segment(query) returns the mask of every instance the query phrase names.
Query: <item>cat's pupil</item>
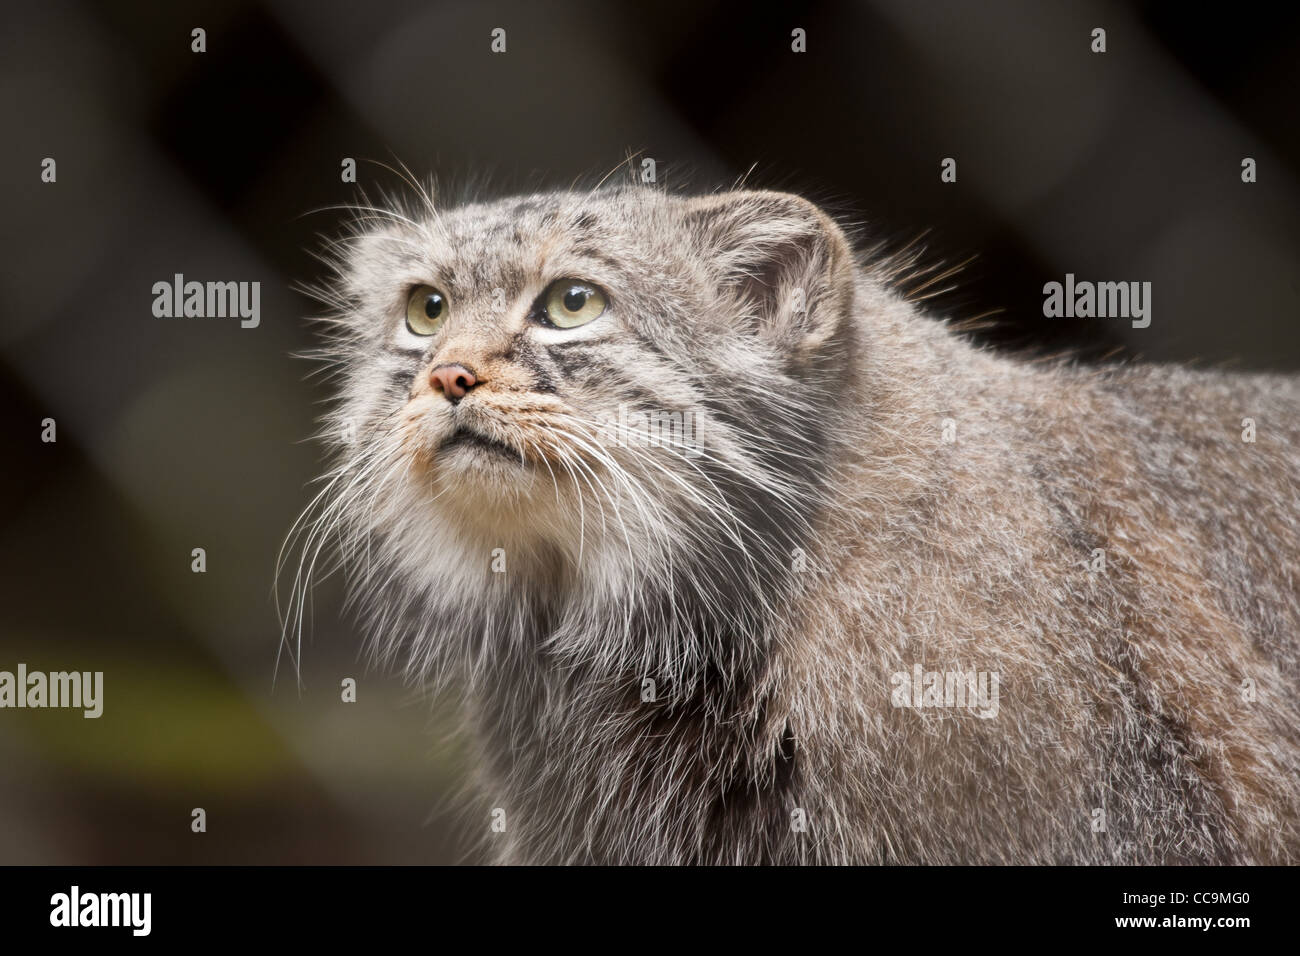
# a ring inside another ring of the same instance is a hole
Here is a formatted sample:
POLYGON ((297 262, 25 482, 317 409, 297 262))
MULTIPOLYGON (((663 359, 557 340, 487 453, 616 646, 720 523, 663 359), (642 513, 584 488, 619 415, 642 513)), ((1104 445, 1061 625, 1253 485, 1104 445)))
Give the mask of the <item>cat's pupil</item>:
POLYGON ((580 288, 575 287, 570 289, 564 296, 563 303, 566 309, 571 312, 577 312, 581 310, 586 303, 588 296, 587 292, 580 288))
POLYGON ((426 316, 431 319, 436 319, 441 314, 443 306, 443 300, 441 295, 435 294, 431 294, 426 298, 425 307, 426 316))

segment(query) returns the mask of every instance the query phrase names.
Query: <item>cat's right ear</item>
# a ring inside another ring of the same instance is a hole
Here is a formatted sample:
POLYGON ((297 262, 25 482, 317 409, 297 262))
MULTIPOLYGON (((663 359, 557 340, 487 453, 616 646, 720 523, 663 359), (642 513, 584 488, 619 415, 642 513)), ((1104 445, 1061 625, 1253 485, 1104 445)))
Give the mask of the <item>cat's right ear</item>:
POLYGON ((411 240, 397 225, 358 221, 337 239, 328 240, 325 252, 320 257, 331 269, 333 274, 327 286, 328 295, 323 301, 335 309, 343 325, 354 324, 360 329, 377 328, 367 317, 391 311, 396 291, 392 277, 409 272, 411 240))
POLYGON ((397 226, 358 222, 357 227, 343 241, 344 254, 341 258, 338 273, 342 285, 351 296, 359 300, 367 298, 374 290, 376 279, 388 273, 399 259, 400 245, 403 241, 402 232, 397 226))
POLYGON ((851 308, 854 288, 854 261, 850 243, 832 219, 813 203, 792 194, 764 191, 742 191, 691 200, 683 214, 704 259, 716 273, 721 290, 738 298, 743 317, 753 322, 757 333, 794 352, 812 352, 832 336, 851 308))

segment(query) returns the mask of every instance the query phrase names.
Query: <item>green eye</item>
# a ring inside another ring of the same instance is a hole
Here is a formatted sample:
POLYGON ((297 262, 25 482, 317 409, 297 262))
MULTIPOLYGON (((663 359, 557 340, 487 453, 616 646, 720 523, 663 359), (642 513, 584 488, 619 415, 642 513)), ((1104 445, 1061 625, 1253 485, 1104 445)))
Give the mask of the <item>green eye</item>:
POLYGON ((406 323, 409 330, 418 336, 430 336, 437 332, 447 317, 449 305, 445 296, 438 290, 428 285, 422 285, 415 288, 408 299, 406 314, 406 323))
POLYGON ((559 328, 568 329, 584 325, 599 317, 605 310, 607 301, 603 292, 589 283, 572 279, 563 279, 551 284, 545 295, 545 314, 549 323, 559 328))

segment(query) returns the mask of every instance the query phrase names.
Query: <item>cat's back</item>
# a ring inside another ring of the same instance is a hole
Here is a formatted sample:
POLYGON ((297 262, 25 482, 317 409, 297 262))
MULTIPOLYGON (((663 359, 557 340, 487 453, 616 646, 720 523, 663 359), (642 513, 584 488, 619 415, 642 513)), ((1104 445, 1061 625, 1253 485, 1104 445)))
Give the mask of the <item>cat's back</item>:
POLYGON ((1300 598, 1294 556, 1300 552, 1300 377, 1272 374, 1239 374, 1161 366, 1131 366, 1099 371, 1072 371, 1063 378, 1063 394, 1079 396, 1077 410, 1057 409, 1052 442, 1063 455, 1071 442, 1092 460, 1087 464, 1074 455, 1075 477, 1057 482, 1090 499, 1102 539, 1112 527, 1135 539, 1155 563, 1201 577, 1219 598, 1271 634, 1286 628, 1293 644, 1300 639, 1300 598))
MULTIPOLYGON (((1102 368, 1030 363, 946 344, 920 349, 908 372, 929 369, 930 393, 911 385, 864 430, 863 454, 843 480, 845 516, 827 526, 829 546, 794 619, 820 611, 827 623, 806 645, 832 676, 820 700, 849 684, 869 688, 831 722, 850 727, 888 757, 855 773, 896 775, 902 788, 943 785, 987 792, 978 806, 955 797, 939 809, 954 816, 946 831, 980 830, 1014 816, 1029 837, 1021 858, 1129 861, 1131 854, 1069 825, 1102 804, 1143 861, 1279 860, 1300 854, 1300 716, 1300 605, 1297 590, 1300 387, 1294 379, 1145 366, 1102 368), (1001 714, 986 721, 965 710, 897 705, 890 682, 918 668, 923 672, 990 671, 1001 680, 1001 714), (1177 842, 1197 818, 1210 821, 1200 841, 1177 842)), ((960 859, 986 858, 983 844, 952 849, 960 859)), ((940 856, 900 853, 900 858, 930 860, 940 856)), ((910 821, 905 803, 889 810, 910 821)), ((917 820, 917 840, 932 827, 917 820)))

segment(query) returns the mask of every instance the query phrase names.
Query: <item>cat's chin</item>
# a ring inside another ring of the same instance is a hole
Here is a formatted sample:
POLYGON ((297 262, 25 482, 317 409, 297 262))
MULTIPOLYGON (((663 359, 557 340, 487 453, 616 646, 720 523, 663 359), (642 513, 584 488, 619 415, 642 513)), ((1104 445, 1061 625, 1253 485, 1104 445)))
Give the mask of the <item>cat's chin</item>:
POLYGON ((422 441, 409 443, 415 471, 422 481, 432 479, 442 493, 453 498, 469 490, 518 496, 522 485, 531 484, 530 474, 534 466, 520 450, 484 431, 461 426, 433 441, 421 436, 422 441))
POLYGON ((509 486, 518 486, 532 467, 519 452, 486 439, 461 439, 450 445, 445 445, 438 450, 433 466, 441 478, 453 480, 462 479, 493 483, 498 480, 509 486))
POLYGON ((526 513, 532 501, 543 492, 553 499, 555 491, 545 467, 538 465, 507 445, 479 435, 457 435, 443 442, 412 474, 418 484, 431 493, 430 504, 439 513, 455 512, 469 517, 475 522, 498 522, 506 518, 519 522, 521 509, 526 513))
POLYGON ((430 469, 434 475, 440 503, 463 508, 477 509, 526 497, 534 485, 533 466, 518 453, 504 447, 472 441, 465 441, 439 449, 430 469))
POLYGON ((544 466, 521 465, 518 458, 466 449, 442 459, 436 478, 418 487, 431 523, 454 531, 459 549, 505 546, 515 556, 549 546, 579 554, 583 525, 582 509, 552 482, 544 466))

